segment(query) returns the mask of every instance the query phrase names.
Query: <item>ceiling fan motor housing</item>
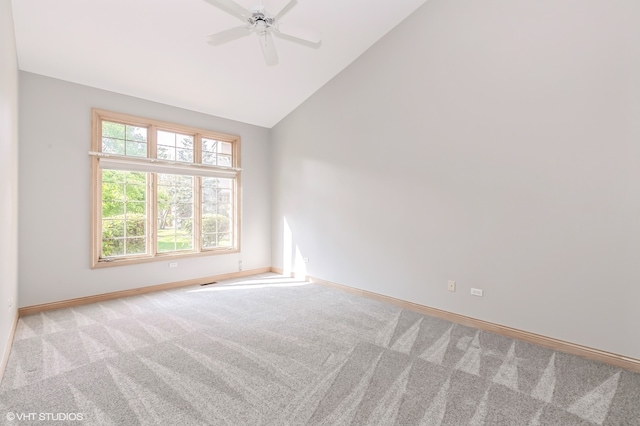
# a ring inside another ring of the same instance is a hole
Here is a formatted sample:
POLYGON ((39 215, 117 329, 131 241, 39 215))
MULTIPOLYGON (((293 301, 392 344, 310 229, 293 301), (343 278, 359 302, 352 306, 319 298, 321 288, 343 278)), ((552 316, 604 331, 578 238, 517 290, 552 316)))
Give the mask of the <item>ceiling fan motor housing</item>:
POLYGON ((264 12, 264 10, 255 10, 257 11, 252 11, 252 15, 246 19, 251 27, 255 29, 260 33, 267 31, 270 28, 274 26, 275 21, 274 17, 264 12))

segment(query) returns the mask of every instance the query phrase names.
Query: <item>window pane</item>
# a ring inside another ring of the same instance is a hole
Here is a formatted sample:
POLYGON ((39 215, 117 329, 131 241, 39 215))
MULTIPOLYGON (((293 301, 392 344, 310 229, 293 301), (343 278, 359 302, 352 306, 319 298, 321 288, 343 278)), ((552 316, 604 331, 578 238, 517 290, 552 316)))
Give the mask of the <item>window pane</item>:
POLYGON ((203 249, 204 248, 213 248, 217 247, 217 234, 204 234, 202 238, 203 249))
POLYGON ((124 214, 124 204, 121 202, 102 202, 102 216, 105 217, 115 216, 124 214))
POLYGON ((102 257, 124 256, 130 254, 146 254, 147 238, 147 220, 146 211, 147 189, 147 173, 107 170, 102 170, 102 183, 102 257))
POLYGON ((130 156, 141 157, 147 157, 147 147, 146 143, 137 142, 133 142, 127 141, 126 144, 126 155, 130 156))
POLYGON ((135 183, 131 184, 130 182, 125 185, 126 197, 127 201, 144 201, 146 198, 146 185, 142 184, 135 183))
POLYGON ((126 139, 129 141, 147 142, 147 130, 146 128, 127 125, 126 128, 126 139))
POLYGON ((162 145, 174 147, 176 146, 175 141, 175 137, 176 137, 175 133, 172 133, 164 131, 158 131, 157 134, 157 143, 158 145, 162 145))
POLYGON ((217 213, 224 216, 228 217, 232 217, 231 204, 229 203, 219 203, 216 207, 217 209, 217 213))
POLYGON ((231 245, 230 234, 228 233, 221 233, 223 234, 218 234, 218 246, 223 247, 230 247, 231 245))
POLYGON ((203 146, 202 147, 203 151, 214 152, 216 152, 216 148, 218 143, 218 141, 210 139, 204 138, 202 138, 202 142, 203 146))
POLYGON ((125 223, 121 216, 117 219, 110 218, 108 219, 103 219, 102 223, 103 225, 103 238, 119 238, 124 237, 125 233, 124 224, 125 223))
POLYGON ((126 213, 130 216, 127 217, 133 217, 130 215, 137 214, 143 214, 143 216, 146 212, 146 203, 142 202, 127 202, 125 205, 126 209, 126 213))
POLYGON ((202 219, 202 248, 231 247, 233 241, 232 226, 231 189, 229 189, 232 185, 231 179, 215 178, 202 178, 202 210, 203 214, 202 219))
POLYGON ((158 143, 157 158, 166 160, 175 161, 188 162, 192 163, 194 158, 193 150, 194 138, 193 136, 170 132, 164 131, 158 131, 158 143))
POLYGON ((185 148, 191 150, 193 150, 194 142, 194 140, 192 136, 184 135, 177 134, 177 145, 175 145, 179 148, 185 148))
POLYGON ((216 165, 216 162, 217 158, 215 153, 207 152, 203 151, 202 156, 202 163, 205 164, 212 165, 216 165))
POLYGON ((125 155, 125 141, 111 138, 107 138, 103 137, 102 142, 102 152, 107 153, 114 154, 125 155))
POLYGON ((140 219, 139 216, 131 216, 131 219, 128 218, 126 221, 126 233, 128 237, 146 237, 146 219, 140 219))
POLYGON ((232 179, 223 179, 221 178, 216 180, 218 180, 218 187, 221 188, 228 189, 232 188, 232 183, 233 183, 232 179))
POLYGON ((204 138, 202 140, 202 163, 204 164, 224 166, 228 167, 232 166, 232 144, 228 142, 225 142, 204 138))
POLYGON ((179 206, 180 206, 178 210, 178 218, 183 219, 192 219, 193 217, 193 203, 180 203, 179 206))
POLYGON ((232 147, 231 143, 221 142, 219 144, 220 148, 219 152, 223 154, 231 155, 232 153, 232 147))
POLYGON ((217 213, 217 207, 215 203, 203 203, 202 207, 202 211, 203 215, 206 214, 212 214, 217 213))
POLYGON ((158 174, 158 192, 157 203, 158 225, 158 252, 167 252, 183 250, 193 250, 193 205, 194 177, 166 174, 158 174))
POLYGON ((126 254, 130 255, 135 254, 144 254, 147 252, 146 247, 146 238, 128 238, 125 240, 125 250, 126 254))
MULTIPOLYGON (((105 206, 105 203, 109 203, 109 206, 116 202, 120 203, 124 202, 125 198, 125 184, 121 183, 114 183, 106 181, 107 182, 103 181, 102 188, 102 192, 103 210, 105 206)), ((124 214, 124 211, 120 212, 124 214)))
POLYGON ((212 165, 231 166, 232 162, 232 144, 227 142, 223 142, 211 139, 203 138, 202 143, 203 154, 202 155, 202 163, 205 164, 212 165), (224 154, 224 158, 220 157, 224 154))
POLYGON ((218 204, 226 204, 230 202, 231 198, 231 190, 227 189, 219 189, 218 192, 217 200, 218 204))
POLYGON ((158 159, 169 160, 173 161, 174 159, 175 161, 175 149, 159 145, 158 144, 157 157, 158 159))
POLYGON ((123 140, 125 139, 125 124, 115 123, 106 121, 102 121, 102 137, 115 138, 123 140))
POLYGON ((193 162, 193 152, 192 150, 184 149, 180 149, 180 148, 176 150, 177 156, 176 154, 176 158, 178 161, 187 162, 193 162))
POLYGON ((221 179, 215 178, 203 178, 202 180, 202 184, 203 188, 211 188, 216 189, 219 185, 219 180, 221 179))
POLYGON ((125 173, 124 171, 114 170, 103 170, 102 173, 102 181, 105 182, 124 183, 125 181, 125 173))
POLYGON ((122 256, 125 254, 124 247, 124 239, 103 239, 102 250, 102 257, 109 257, 122 256))
POLYGON ((231 167, 232 163, 231 162, 231 156, 218 154, 220 155, 217 156, 217 165, 227 167, 231 167))
POLYGON ((114 122, 102 121, 102 152, 128 156, 143 157, 147 157, 147 129, 143 127, 132 126, 114 122))

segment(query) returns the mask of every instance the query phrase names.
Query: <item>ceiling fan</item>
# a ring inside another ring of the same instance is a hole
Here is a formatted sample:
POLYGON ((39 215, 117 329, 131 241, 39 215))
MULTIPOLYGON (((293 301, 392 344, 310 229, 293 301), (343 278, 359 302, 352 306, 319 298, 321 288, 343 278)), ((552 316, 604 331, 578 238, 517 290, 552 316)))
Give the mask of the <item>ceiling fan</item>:
POLYGON ((314 48, 320 47, 321 42, 320 34, 316 31, 291 27, 281 22, 279 20, 297 4, 297 0, 289 0, 277 13, 271 14, 265 8, 262 0, 254 7, 247 9, 232 0, 205 0, 205 1, 242 20, 246 24, 208 36, 208 43, 215 46, 241 38, 254 33, 258 36, 266 64, 270 66, 278 64, 278 56, 272 35, 314 48))

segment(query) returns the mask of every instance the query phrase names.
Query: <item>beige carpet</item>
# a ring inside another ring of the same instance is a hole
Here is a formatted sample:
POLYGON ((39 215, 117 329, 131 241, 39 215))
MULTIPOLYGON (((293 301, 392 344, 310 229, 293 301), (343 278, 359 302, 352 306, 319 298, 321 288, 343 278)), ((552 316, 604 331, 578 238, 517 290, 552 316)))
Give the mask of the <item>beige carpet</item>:
POLYGON ((294 425, 640 425, 640 375, 616 368, 405 310, 390 305, 330 289, 270 274, 213 286, 196 286, 21 317, 7 369, 0 387, 0 424, 49 424, 294 425))

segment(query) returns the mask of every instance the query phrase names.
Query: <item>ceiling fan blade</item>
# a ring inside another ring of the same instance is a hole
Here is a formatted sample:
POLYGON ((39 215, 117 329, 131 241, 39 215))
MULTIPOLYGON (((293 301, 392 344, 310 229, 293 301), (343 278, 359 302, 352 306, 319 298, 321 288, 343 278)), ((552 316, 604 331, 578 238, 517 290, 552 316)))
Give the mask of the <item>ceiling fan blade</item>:
POLYGON ((214 46, 217 46, 240 38, 251 34, 251 31, 244 26, 239 26, 208 36, 208 43, 214 46))
POLYGON ((260 44, 264 55, 265 61, 268 66, 272 66, 278 64, 278 57, 273 38, 270 33, 264 32, 263 34, 259 34, 260 44))
POLYGON ((282 38, 311 47, 319 47, 321 43, 321 34, 314 30, 290 26, 286 24, 279 23, 274 34, 282 38))
POLYGON ((283 17, 284 15, 290 11, 293 7, 297 5, 297 0, 290 0, 280 11, 275 14, 274 18, 276 21, 283 17))
POLYGON ((243 7, 237 3, 232 0, 204 0, 212 5, 217 7, 222 10, 244 21, 246 20, 246 17, 251 14, 243 7))

